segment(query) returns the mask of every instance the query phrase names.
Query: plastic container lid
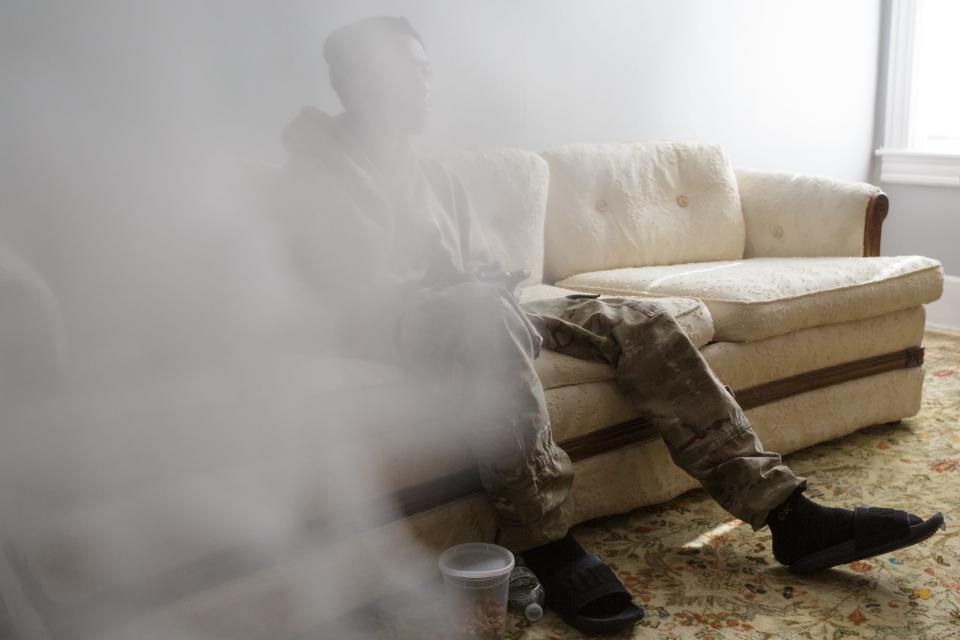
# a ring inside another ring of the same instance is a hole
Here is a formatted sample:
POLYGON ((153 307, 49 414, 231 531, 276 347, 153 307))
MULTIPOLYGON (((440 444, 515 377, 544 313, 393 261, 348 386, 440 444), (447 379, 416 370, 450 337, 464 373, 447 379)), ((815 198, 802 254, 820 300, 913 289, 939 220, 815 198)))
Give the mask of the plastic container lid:
POLYGON ((529 622, 534 622, 543 617, 544 612, 542 606, 535 602, 528 604, 524 611, 525 616, 529 622))
POLYGON ((512 553, 507 549, 497 545, 485 543, 466 543, 446 549, 440 556, 438 562, 441 572, 447 576, 465 579, 483 579, 499 577, 510 573, 515 565, 515 559, 512 553))

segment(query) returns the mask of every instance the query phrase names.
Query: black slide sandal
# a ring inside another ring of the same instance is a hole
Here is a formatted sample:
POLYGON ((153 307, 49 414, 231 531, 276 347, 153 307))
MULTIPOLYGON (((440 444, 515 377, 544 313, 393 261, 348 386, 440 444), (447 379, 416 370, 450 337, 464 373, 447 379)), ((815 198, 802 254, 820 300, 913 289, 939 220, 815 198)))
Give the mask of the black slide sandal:
POLYGON ((886 508, 866 507, 857 507, 854 511, 854 538, 842 543, 811 554, 789 565, 789 571, 796 573, 809 573, 887 553, 918 543, 932 536, 938 529, 945 528, 943 515, 938 512, 926 520, 911 525, 910 514, 904 511, 886 508))
POLYGON ((541 579, 546 595, 546 604, 559 615, 570 626, 584 633, 596 635, 614 634, 644 618, 644 610, 632 602, 632 597, 610 568, 595 555, 584 555, 562 566, 541 579), (588 616, 580 613, 585 606, 600 599, 612 597, 620 601, 622 605, 616 613, 603 617, 588 616))

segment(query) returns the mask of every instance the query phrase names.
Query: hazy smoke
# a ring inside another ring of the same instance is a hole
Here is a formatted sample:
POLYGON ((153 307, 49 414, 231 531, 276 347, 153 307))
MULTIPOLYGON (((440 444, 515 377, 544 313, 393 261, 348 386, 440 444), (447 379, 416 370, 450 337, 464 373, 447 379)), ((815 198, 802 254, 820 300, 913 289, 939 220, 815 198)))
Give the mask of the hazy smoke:
MULTIPOLYGON (((28 638, 254 638, 367 636, 366 620, 327 636, 317 630, 344 623, 343 612, 384 592, 425 584, 434 559, 413 530, 399 523, 385 525, 389 540, 365 532, 372 523, 391 522, 393 504, 373 501, 407 481, 396 461, 428 451, 430 459, 464 456, 446 421, 420 419, 440 393, 382 363, 324 356, 330 303, 298 269, 273 208, 277 176, 285 161, 280 132, 305 103, 331 102, 323 60, 286 43, 276 30, 295 25, 319 43, 336 23, 299 22, 310 10, 272 6, 268 13, 230 2, 13 2, 0 9, 3 104, 0 116, 0 222, 4 244, 0 262, 2 413, 0 417, 1 633, 28 638), (286 86, 273 80, 280 69, 295 81, 286 86), (308 78, 289 73, 290 68, 311 70, 308 78)), ((428 590, 415 599, 419 607, 436 599, 428 590)), ((316 203, 321 224, 331 213, 316 203)))

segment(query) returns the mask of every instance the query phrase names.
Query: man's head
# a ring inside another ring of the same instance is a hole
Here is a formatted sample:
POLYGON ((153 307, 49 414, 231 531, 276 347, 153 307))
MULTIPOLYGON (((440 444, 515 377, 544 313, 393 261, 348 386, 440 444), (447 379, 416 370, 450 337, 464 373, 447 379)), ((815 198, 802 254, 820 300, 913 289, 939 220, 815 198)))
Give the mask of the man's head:
POLYGON ((420 36, 404 17, 373 17, 343 27, 330 34, 324 46, 324 56, 329 65, 331 83, 347 112, 406 133, 419 133, 424 127, 429 106, 431 70, 420 36))

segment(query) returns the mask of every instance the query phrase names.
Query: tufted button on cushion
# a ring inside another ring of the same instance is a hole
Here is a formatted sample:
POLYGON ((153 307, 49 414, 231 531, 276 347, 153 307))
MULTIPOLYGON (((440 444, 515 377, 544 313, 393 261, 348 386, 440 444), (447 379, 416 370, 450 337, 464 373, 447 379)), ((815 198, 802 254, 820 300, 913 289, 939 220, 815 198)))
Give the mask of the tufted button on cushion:
POLYGON ((684 208, 688 206, 689 202, 686 196, 682 195, 679 195, 676 200, 677 204, 682 208, 684 208))
POLYGON ((779 224, 772 227, 772 234, 775 238, 779 239, 783 238, 784 234, 784 228, 779 224))
POLYGON ((603 213, 607 211, 608 207, 607 203, 604 199, 599 199, 595 204, 595 208, 597 212, 603 213))

